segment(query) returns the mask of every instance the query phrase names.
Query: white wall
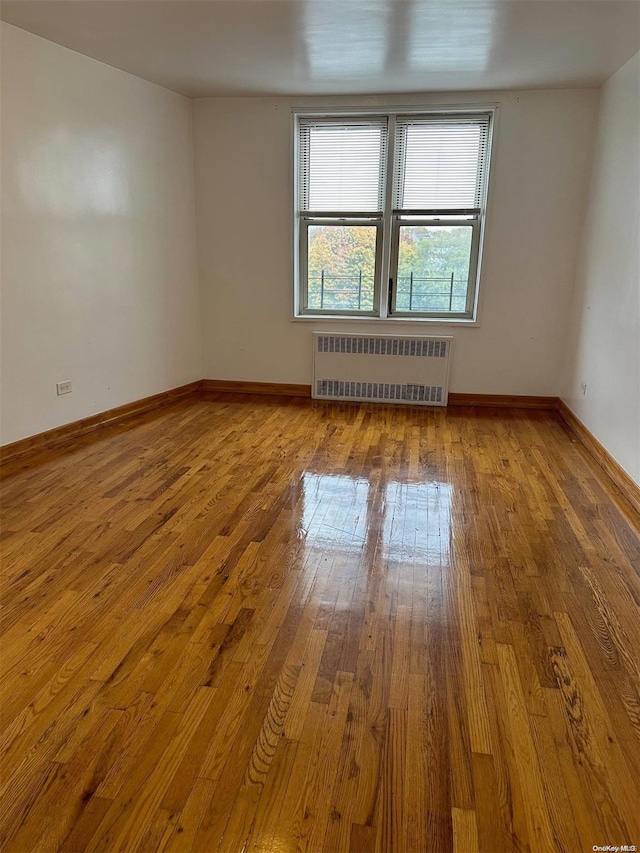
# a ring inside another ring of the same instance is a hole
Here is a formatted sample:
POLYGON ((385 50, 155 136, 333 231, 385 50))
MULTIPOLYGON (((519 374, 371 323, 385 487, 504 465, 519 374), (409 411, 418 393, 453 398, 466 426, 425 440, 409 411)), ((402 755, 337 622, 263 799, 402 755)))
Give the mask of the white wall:
POLYGON ((3 444, 194 380, 202 377, 194 225, 191 106, 187 99, 6 24, 2 26, 2 316, 1 343, 3 444), (73 393, 56 398, 55 382, 72 380, 73 393))
POLYGON ((573 323, 569 338, 567 378, 563 398, 572 410, 636 482, 640 483, 640 97, 640 52, 621 68, 603 87, 592 178, 572 311, 573 323), (583 381, 586 385, 586 396, 580 391, 583 381))
MULTIPOLYGON (((564 338, 585 205, 599 92, 581 89, 433 96, 411 96, 358 99, 371 105, 499 103, 481 289, 479 327, 428 327, 427 332, 453 333, 457 342, 451 388, 458 392, 548 395, 560 394, 564 338)), ((311 382, 311 329, 328 328, 408 332, 426 328, 418 324, 366 324, 350 321, 292 321, 292 107, 319 108, 355 103, 349 98, 314 99, 228 98, 195 100, 194 109, 197 220, 202 316, 204 377, 208 378, 301 383, 311 382)))

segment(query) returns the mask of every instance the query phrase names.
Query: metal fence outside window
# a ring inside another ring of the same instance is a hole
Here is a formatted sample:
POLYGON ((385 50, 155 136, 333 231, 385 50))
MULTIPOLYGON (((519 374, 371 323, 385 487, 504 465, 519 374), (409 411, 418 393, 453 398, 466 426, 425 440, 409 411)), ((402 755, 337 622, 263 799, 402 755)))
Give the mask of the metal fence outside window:
MULTIPOLYGON (((418 277, 411 271, 409 275, 397 277, 396 308, 401 311, 454 310, 454 299, 466 299, 466 283, 460 280, 456 281, 454 271, 448 277, 418 277), (432 288, 442 285, 441 291, 432 288), (456 284, 461 292, 456 293, 456 284)), ((373 294, 374 279, 373 275, 365 275, 361 269, 357 274, 332 274, 323 269, 317 274, 309 276, 308 289, 311 307, 323 309, 340 307, 349 310, 362 310, 363 288, 365 296, 373 294)))

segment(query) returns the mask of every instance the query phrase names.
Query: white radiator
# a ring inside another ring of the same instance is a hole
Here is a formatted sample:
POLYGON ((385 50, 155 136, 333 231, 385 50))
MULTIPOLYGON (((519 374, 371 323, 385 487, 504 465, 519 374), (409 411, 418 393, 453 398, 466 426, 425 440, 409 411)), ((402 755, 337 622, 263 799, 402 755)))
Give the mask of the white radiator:
POLYGON ((453 338, 449 336, 429 337, 353 334, 345 335, 314 332, 314 363, 312 397, 319 399, 377 401, 438 406, 447 406, 449 371, 453 338))

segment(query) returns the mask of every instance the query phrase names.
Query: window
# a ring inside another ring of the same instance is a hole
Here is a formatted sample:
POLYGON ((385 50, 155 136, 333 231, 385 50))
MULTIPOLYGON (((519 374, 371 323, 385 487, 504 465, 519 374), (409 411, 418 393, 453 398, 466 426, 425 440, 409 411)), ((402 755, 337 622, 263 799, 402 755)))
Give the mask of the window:
POLYGON ((297 117, 297 206, 297 315, 474 319, 483 221, 486 197, 491 114, 485 113, 297 117))

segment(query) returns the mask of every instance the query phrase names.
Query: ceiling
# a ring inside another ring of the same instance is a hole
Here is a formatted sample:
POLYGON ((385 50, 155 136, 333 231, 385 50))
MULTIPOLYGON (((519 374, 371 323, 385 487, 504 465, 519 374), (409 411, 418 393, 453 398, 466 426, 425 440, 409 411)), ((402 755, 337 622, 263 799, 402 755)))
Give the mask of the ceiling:
POLYGON ((3 20, 99 60, 192 97, 219 95, 261 95, 350 94, 587 86, 599 86, 640 48, 640 0, 4 0, 0 14, 3 20))

